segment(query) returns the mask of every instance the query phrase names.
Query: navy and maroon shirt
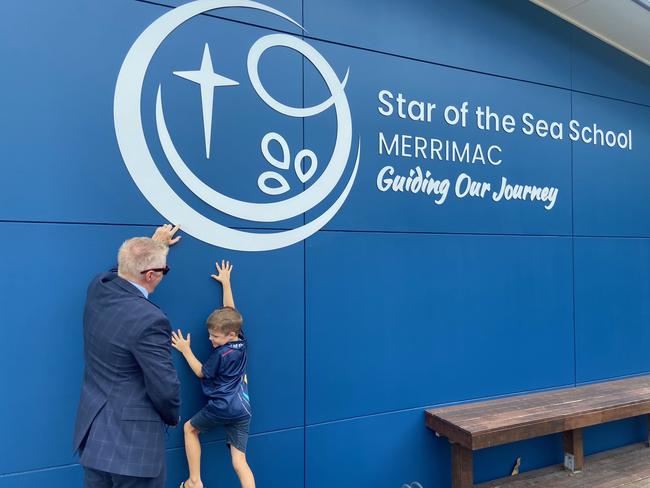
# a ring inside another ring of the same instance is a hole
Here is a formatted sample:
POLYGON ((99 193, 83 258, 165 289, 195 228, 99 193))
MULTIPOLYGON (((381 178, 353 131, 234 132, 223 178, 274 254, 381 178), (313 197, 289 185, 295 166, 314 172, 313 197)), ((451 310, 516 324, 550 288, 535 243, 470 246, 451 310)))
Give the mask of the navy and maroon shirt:
POLYGON ((228 343, 215 349, 202 366, 203 378, 201 382, 204 395, 209 398, 207 410, 216 420, 227 422, 245 420, 251 416, 251 411, 248 392, 248 386, 246 374, 247 356, 247 344, 244 335, 240 334, 239 340, 228 343))

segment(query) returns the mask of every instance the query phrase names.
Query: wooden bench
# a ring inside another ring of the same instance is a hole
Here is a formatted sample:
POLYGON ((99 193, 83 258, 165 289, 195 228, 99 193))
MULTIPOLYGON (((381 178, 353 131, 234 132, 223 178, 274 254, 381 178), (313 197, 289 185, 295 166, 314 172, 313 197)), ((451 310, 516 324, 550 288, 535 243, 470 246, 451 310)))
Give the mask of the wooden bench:
POLYGON ((584 461, 582 428, 625 418, 650 414, 650 375, 622 380, 611 381, 579 387, 574 387, 489 401, 477 402, 427 410, 425 415, 427 427, 434 431, 437 435, 447 437, 452 444, 452 488, 473 488, 473 451, 536 437, 563 432, 564 436, 565 467, 571 471, 582 471, 584 461))

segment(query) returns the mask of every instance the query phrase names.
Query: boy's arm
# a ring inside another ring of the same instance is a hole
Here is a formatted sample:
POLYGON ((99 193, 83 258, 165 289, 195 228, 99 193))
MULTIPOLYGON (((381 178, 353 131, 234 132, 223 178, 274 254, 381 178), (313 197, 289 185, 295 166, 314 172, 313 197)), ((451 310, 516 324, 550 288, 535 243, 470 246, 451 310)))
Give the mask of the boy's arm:
POLYGON ((211 277, 222 284, 223 290, 223 306, 228 307, 235 308, 234 298, 233 296, 230 277, 233 266, 227 261, 222 260, 221 265, 217 261, 215 264, 217 271, 217 275, 211 275, 211 277))
POLYGON ((196 357, 191 349, 190 344, 191 339, 189 331, 186 338, 184 338, 180 329, 177 332, 172 330, 172 346, 180 352, 182 353, 188 364, 196 376, 203 379, 202 364, 196 357))
POLYGON ((232 290, 231 284, 229 280, 223 282, 223 306, 228 307, 235 308, 234 300, 232 290))

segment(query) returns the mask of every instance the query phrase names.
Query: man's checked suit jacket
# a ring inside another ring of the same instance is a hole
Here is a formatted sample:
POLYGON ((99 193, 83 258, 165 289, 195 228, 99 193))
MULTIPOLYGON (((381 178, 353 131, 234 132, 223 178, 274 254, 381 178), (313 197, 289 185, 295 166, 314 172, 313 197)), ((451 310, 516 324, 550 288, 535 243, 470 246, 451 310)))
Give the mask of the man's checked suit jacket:
POLYGON ((80 452, 80 461, 83 466, 116 474, 143 477, 154 477, 160 474, 164 465, 164 424, 174 425, 178 424, 180 405, 180 385, 172 362, 170 341, 171 327, 166 315, 155 305, 146 299, 136 287, 113 272, 107 272, 96 277, 89 286, 84 314, 84 348, 85 370, 74 435, 74 449, 80 452))

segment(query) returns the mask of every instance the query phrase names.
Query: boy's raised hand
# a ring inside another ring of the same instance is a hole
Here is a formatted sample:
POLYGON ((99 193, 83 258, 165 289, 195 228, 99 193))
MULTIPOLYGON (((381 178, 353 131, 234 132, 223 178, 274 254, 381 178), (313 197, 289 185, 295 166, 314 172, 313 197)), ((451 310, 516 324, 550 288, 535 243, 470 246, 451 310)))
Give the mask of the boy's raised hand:
POLYGON ((235 308, 234 300, 230 280, 230 278, 233 267, 228 260, 222 260, 220 265, 218 261, 214 264, 217 270, 216 274, 210 275, 213 279, 221 283, 223 288, 223 298, 222 302, 224 307, 228 307, 235 308))
POLYGON ((190 344, 190 334, 188 331, 186 339, 183 336, 182 332, 179 328, 177 331, 172 331, 172 346, 180 352, 181 352, 191 369, 197 377, 202 378, 203 376, 201 362, 196 358, 191 349, 190 344))
POLYGON ((172 342, 172 346, 180 352, 184 353, 191 350, 190 344, 191 340, 190 334, 188 331, 186 339, 183 336, 182 332, 179 328, 177 331, 172 331, 172 336, 171 340, 172 342))
POLYGON ((214 280, 218 281, 223 284, 230 282, 230 278, 231 272, 233 268, 229 261, 222 260, 220 265, 218 261, 214 264, 217 270, 217 274, 210 275, 214 280))

